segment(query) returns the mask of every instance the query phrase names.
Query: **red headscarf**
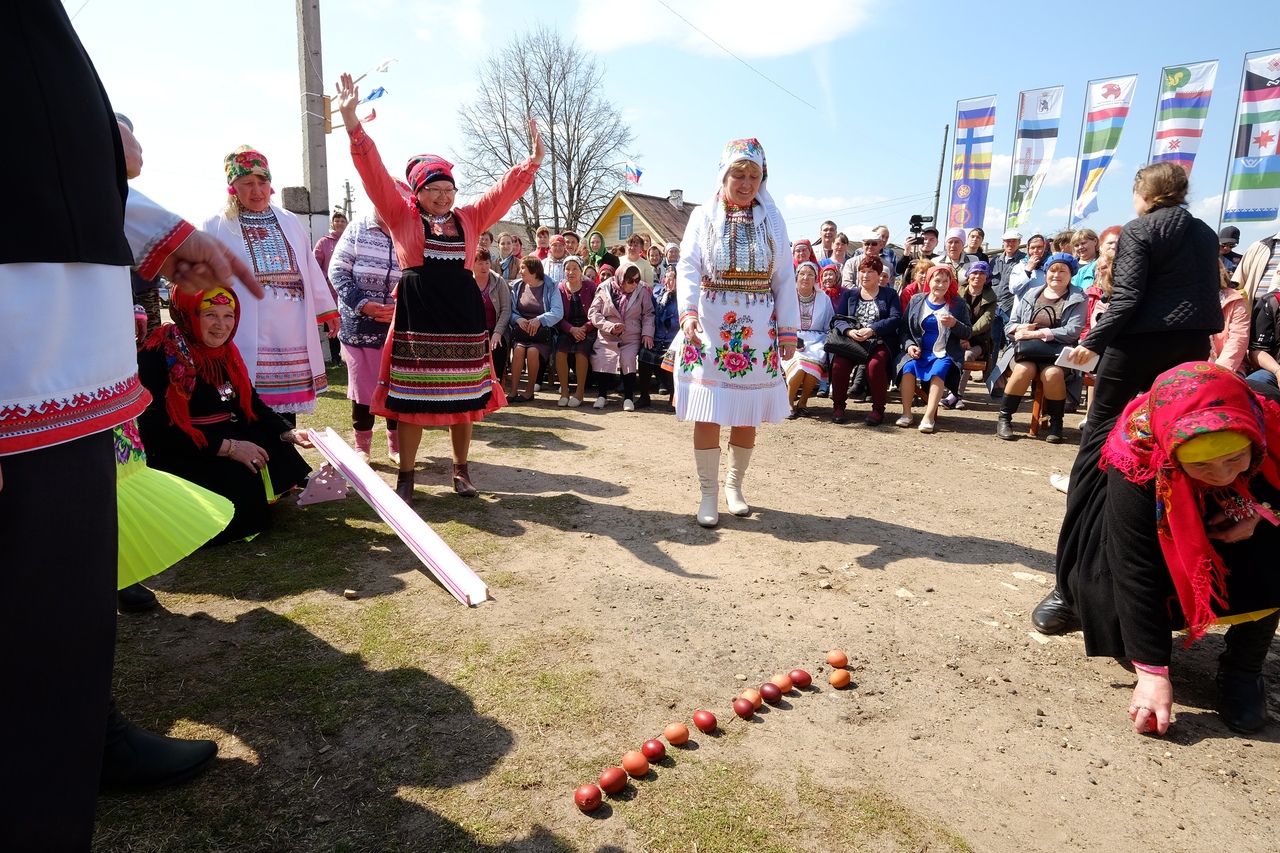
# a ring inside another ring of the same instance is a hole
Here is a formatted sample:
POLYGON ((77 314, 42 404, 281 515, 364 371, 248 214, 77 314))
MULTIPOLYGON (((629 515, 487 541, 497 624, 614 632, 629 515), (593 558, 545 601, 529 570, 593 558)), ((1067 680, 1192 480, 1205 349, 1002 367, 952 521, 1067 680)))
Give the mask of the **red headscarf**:
POLYGON ((1252 392, 1245 382, 1228 369, 1208 362, 1189 362, 1158 376, 1150 391, 1130 403, 1108 437, 1102 455, 1102 464, 1116 467, 1131 483, 1155 482, 1158 538, 1189 630, 1188 644, 1203 635, 1215 618, 1211 605, 1214 600, 1225 607, 1226 567, 1208 539, 1204 521, 1207 499, 1213 500, 1232 520, 1243 520, 1259 510, 1249 490, 1249 481, 1259 472, 1274 486, 1280 489, 1280 406, 1252 392), (1228 431, 1242 433, 1253 443, 1253 461, 1249 469, 1228 487, 1214 487, 1191 478, 1177 461, 1178 449, 1199 435, 1228 431))
POLYGON ((798 246, 804 246, 808 252, 808 257, 804 260, 808 260, 816 262, 814 253, 812 247, 811 241, 807 239, 801 239, 794 242, 792 246, 793 254, 793 267, 798 267, 799 263, 794 260, 794 249, 798 246))
POLYGON ((173 290, 170 313, 173 322, 163 325, 151 333, 145 345, 149 349, 161 349, 166 357, 170 380, 165 396, 166 409, 172 423, 189 435, 198 448, 207 447, 207 440, 203 433, 192 424, 189 409, 190 400, 198 378, 216 387, 229 383, 239 399, 240 407, 249 423, 257 418, 252 411, 252 385, 240 353, 232 340, 235 329, 224 344, 218 347, 208 347, 203 343, 199 330, 199 313, 211 305, 233 305, 236 328, 240 319, 240 306, 237 296, 225 288, 217 288, 191 296, 178 289, 173 290))
POLYGON ((939 271, 944 271, 950 279, 951 283, 946 295, 948 302, 957 297, 959 292, 959 286, 954 274, 953 269, 946 263, 941 263, 931 267, 927 272, 923 292, 927 293, 931 291, 928 284, 939 271))
POLYGON ((415 195, 428 184, 438 180, 447 180, 454 183, 454 177, 452 172, 453 164, 436 155, 430 154, 420 154, 410 159, 406 166, 406 177, 415 195))

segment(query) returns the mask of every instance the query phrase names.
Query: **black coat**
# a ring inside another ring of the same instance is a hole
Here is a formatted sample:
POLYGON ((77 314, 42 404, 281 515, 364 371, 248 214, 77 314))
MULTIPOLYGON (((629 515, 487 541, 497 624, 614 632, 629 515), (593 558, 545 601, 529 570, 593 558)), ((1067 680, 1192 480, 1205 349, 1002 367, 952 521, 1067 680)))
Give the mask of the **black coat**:
POLYGON ((235 541, 263 531, 270 526, 270 509, 262 476, 238 461, 217 455, 224 438, 251 442, 263 448, 268 456, 267 468, 275 495, 304 484, 310 468, 293 445, 279 438, 291 426, 253 393, 252 410, 257 420, 248 423, 237 398, 223 401, 214 387, 198 379, 188 406, 192 417, 207 417, 227 413, 233 419, 197 427, 209 442, 205 448, 198 448, 190 435, 171 423, 165 407, 165 394, 170 381, 164 352, 157 348, 139 351, 139 378, 154 399, 137 421, 150 466, 187 480, 232 500, 235 515, 226 529, 207 544, 214 545, 235 541))
POLYGON ((1166 331, 1202 331, 1209 335, 1223 330, 1224 322, 1218 296, 1220 286, 1218 238, 1211 228, 1179 206, 1159 209, 1126 223, 1120 235, 1113 268, 1114 291, 1109 308, 1092 328, 1082 345, 1101 353, 1117 336, 1166 331))
MULTIPOLYGON (((1073 601, 1083 623, 1087 655, 1123 657, 1152 665, 1169 665, 1174 632, 1184 627, 1185 622, 1159 541, 1154 485, 1137 485, 1114 469, 1106 470, 1105 498, 1088 537, 1093 542, 1083 550, 1091 557, 1070 574, 1073 601)), ((1263 519, 1250 538, 1236 543, 1211 543, 1229 570, 1226 581, 1228 609, 1212 604, 1217 615, 1238 614, 1280 606, 1280 572, 1275 572, 1276 554, 1280 552, 1280 530, 1263 519)), ((1256 499, 1280 506, 1280 494, 1259 474, 1249 485, 1256 499)))

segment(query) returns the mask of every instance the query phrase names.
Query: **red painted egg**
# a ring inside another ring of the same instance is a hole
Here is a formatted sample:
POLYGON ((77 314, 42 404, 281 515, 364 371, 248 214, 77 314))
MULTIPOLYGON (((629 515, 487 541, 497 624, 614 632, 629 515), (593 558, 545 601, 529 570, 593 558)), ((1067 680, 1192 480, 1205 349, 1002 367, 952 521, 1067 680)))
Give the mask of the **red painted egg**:
POLYGON ((585 784, 576 790, 574 796, 575 803, 582 812, 590 812, 599 807, 602 801, 602 794, 600 788, 593 784, 585 784))
POLYGON ((693 720, 696 727, 702 732, 708 734, 713 733, 717 727, 717 720, 713 713, 706 710, 697 710, 693 716, 693 720))
POLYGON ((650 762, 660 762, 666 755, 666 747, 660 740, 652 739, 644 742, 641 747, 641 751, 650 762))
POLYGON ((649 771, 649 762, 645 755, 641 752, 636 750, 631 750, 626 753, 622 760, 622 766, 629 775, 636 778, 645 776, 649 771))
POLYGON ((664 730, 664 736, 671 745, 678 746, 685 744, 689 738, 689 729, 682 723, 674 722, 667 725, 664 730))
POLYGON ((599 786, 605 793, 614 794, 622 790, 625 786, 627 782, 627 775, 623 768, 615 766, 604 769, 599 778, 599 786))
POLYGON ((811 675, 806 671, 802 669, 795 669, 788 674, 792 682, 794 687, 802 689, 807 688, 811 685, 812 681, 811 675))
POLYGON ((765 701, 772 705, 776 705, 781 701, 783 692, 779 686, 771 682, 766 682, 760 686, 759 692, 763 699, 765 701))
POLYGON ((749 719, 753 714, 756 708, 750 699, 740 697, 733 702, 733 709, 738 716, 744 719, 749 719))

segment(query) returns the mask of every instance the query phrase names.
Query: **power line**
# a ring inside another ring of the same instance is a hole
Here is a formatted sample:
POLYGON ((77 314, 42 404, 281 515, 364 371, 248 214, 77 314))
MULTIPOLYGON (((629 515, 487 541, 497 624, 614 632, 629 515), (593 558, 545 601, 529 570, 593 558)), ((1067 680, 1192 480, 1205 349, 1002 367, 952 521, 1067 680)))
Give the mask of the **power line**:
POLYGON ((88 4, 91 0, 84 0, 84 2, 70 18, 73 21, 88 4))
POLYGON ((833 215, 873 209, 881 207, 897 207, 906 204, 913 204, 932 196, 931 191, 914 195, 900 197, 843 208, 831 209, 821 212, 809 214, 802 216, 788 217, 788 220, 800 221, 815 220, 821 218, 828 218, 833 215))
POLYGON ((661 5, 713 44, 756 74, 782 91, 813 110, 818 111, 816 107, 793 93, 749 64, 677 12, 663 0, 657 0, 661 5))

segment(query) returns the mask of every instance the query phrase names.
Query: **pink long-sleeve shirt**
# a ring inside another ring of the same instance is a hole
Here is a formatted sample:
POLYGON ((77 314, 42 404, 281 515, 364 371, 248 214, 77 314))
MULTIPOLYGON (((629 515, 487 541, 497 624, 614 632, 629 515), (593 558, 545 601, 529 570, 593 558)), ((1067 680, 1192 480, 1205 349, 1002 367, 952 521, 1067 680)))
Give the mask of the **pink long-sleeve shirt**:
MULTIPOLYGON (((415 204, 403 198, 385 167, 374 143, 361 125, 349 133, 352 158, 366 193, 390 233, 401 269, 420 266, 424 260, 425 232, 421 216, 415 204)), ((538 165, 530 157, 510 170, 476 202, 453 208, 453 213, 461 224, 466 254, 465 268, 471 270, 479 235, 499 221, 532 184, 538 165)))

